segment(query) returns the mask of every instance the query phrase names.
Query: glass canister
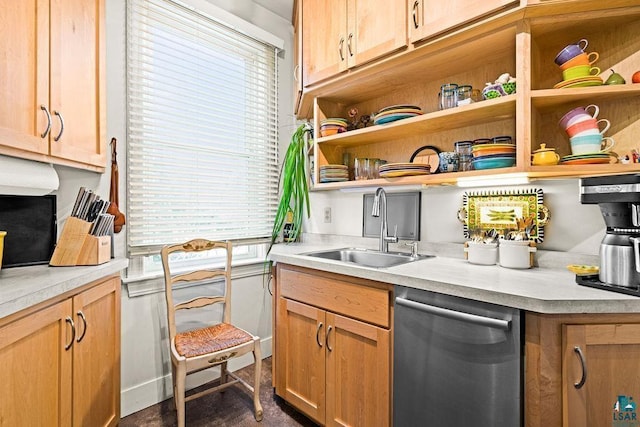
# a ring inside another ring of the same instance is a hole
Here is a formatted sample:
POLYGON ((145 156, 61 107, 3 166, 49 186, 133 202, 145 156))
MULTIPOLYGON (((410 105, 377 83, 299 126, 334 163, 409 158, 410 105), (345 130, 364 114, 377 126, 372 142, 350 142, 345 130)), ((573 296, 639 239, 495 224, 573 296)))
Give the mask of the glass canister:
POLYGON ((457 106, 466 105, 470 103, 473 102, 472 97, 472 90, 473 90, 471 85, 460 85, 457 90, 457 106))
POLYGON ((473 141, 458 141, 454 143, 455 151, 458 155, 459 159, 459 171, 467 171, 472 170, 472 162, 473 158, 472 151, 473 141))
POLYGON ((371 170, 371 162, 369 158, 356 158, 354 164, 354 168, 355 180, 366 180, 370 178, 371 170))
POLYGON ((457 95, 458 85, 454 83, 450 83, 446 84, 443 84, 440 91, 438 95, 439 99, 439 109, 441 110, 451 108, 457 106, 457 95))

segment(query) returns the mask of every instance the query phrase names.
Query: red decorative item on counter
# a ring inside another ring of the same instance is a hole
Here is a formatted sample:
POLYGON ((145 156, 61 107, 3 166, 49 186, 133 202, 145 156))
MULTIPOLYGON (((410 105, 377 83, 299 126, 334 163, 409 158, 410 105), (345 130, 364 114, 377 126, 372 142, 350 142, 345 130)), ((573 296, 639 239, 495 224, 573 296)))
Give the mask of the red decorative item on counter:
POLYGON ((111 145, 112 155, 111 154, 112 161, 110 189, 110 205, 107 211, 110 214, 114 215, 114 232, 119 233, 126 222, 125 215, 118 209, 118 179, 119 175, 117 161, 116 143, 117 144, 116 138, 112 138, 110 145, 111 145))

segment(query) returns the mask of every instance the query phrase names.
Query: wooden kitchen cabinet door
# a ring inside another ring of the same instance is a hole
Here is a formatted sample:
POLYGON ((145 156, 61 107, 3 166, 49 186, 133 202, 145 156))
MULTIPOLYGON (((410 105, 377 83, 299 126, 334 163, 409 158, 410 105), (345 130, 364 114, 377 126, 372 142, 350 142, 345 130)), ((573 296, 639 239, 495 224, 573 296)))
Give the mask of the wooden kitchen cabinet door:
POLYGON ((0 424, 4 426, 55 426, 66 427, 72 425, 72 350, 69 344, 73 339, 69 314, 71 313, 72 305, 69 299, 26 316, 0 327, 0 365, 2 369, 0 384, 0 424))
POLYGON ((406 21, 407 11, 406 0, 349 0, 347 8, 348 14, 347 51, 348 59, 347 66, 351 67, 362 64, 390 53, 407 45, 407 25, 406 21))
MULTIPOLYGON (((47 128, 47 115, 39 106, 49 107, 49 34, 48 30, 49 0, 26 1, 20 0, 4 1, 2 5, 0 32, 0 54, 3 58, 0 62, 0 144, 10 150, 14 149, 47 155, 49 151, 48 139, 40 136, 47 128)), ((8 150, 8 154, 14 153, 8 150)))
POLYGON ((326 391, 327 405, 326 426, 390 426, 390 380, 391 376, 390 361, 390 331, 385 329, 335 314, 326 313, 328 331, 326 341, 327 362, 326 391))
POLYGON ((50 106, 53 123, 51 134, 50 148, 52 156, 96 166, 105 167, 107 143, 106 138, 105 59, 104 12, 105 0, 65 0, 63 1, 52 1, 51 18, 50 106), (59 141, 53 140, 60 135, 59 141))
POLYGON ((519 1, 509 0, 450 0, 445 2, 432 0, 409 0, 409 12, 411 41, 414 42, 437 34, 454 27, 474 20, 506 7, 519 4, 519 1), (417 24, 413 22, 413 17, 415 13, 417 24))
POLYGON ((73 349, 73 382, 74 397, 73 426, 114 426, 118 424, 120 409, 120 278, 112 278, 73 297, 73 310, 76 327, 76 338, 73 349))
POLYGON ((634 421, 633 425, 637 424, 640 410, 637 406, 640 395, 640 324, 587 324, 583 325, 563 325, 563 427, 591 427, 629 425, 624 421, 634 421))
POLYGON ((347 0, 304 0, 302 6, 302 41, 303 81, 305 86, 309 85, 337 74, 347 68, 347 0))
POLYGON ((277 376, 274 380, 277 394, 292 404, 298 409, 321 424, 325 423, 325 338, 326 324, 324 311, 311 306, 284 298, 279 298, 276 325, 277 376))

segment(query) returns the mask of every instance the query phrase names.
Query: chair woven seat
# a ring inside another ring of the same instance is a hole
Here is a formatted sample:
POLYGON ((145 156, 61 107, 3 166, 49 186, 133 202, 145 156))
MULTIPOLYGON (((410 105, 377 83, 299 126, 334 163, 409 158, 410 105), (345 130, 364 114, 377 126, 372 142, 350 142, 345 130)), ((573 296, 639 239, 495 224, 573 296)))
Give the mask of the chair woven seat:
POLYGON ((219 351, 245 343, 253 340, 253 336, 241 329, 226 323, 221 323, 216 325, 204 328, 178 333, 175 338, 175 346, 178 353, 185 357, 196 357, 201 355, 219 351))

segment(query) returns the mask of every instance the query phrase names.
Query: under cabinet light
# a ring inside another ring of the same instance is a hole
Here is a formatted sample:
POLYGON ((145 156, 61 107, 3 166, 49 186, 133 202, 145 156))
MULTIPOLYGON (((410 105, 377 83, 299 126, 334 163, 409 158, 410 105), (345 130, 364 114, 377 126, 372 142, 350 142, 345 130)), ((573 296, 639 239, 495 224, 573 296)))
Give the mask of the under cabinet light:
POLYGON ((390 186, 381 185, 377 186, 357 187, 352 187, 340 188, 340 192, 349 193, 375 193, 378 187, 382 187, 387 192, 412 191, 419 191, 425 188, 421 185, 400 185, 390 186))
POLYGON ((457 187, 471 187, 492 186, 515 185, 521 185, 530 183, 530 179, 526 173, 509 173, 511 174, 492 175, 468 177, 461 177, 457 179, 457 187))

